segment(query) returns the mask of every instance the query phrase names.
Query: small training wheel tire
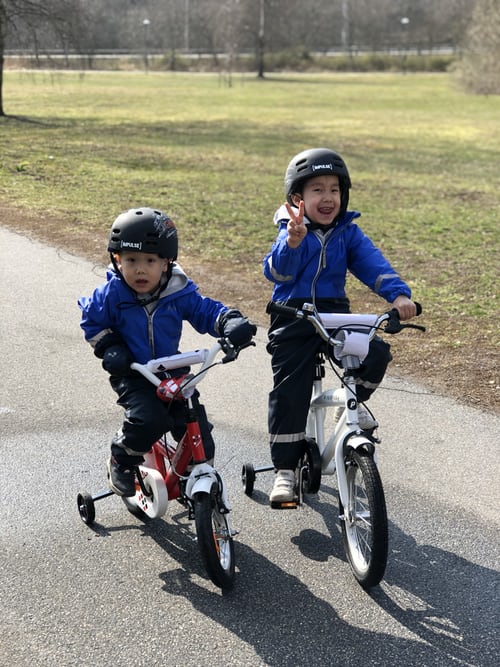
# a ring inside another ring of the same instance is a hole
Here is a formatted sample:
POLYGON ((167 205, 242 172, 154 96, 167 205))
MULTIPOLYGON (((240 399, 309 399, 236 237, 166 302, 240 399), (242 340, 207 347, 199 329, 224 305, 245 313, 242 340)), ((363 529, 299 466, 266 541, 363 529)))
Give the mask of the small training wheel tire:
POLYGON ((253 492, 256 475, 255 470, 253 465, 249 463, 243 465, 241 477, 242 484, 246 495, 251 496, 253 492))
POLYGON ((84 523, 88 525, 93 523, 95 519, 95 506, 94 501, 92 497, 89 493, 83 492, 78 494, 77 499, 78 510, 81 518, 84 523))

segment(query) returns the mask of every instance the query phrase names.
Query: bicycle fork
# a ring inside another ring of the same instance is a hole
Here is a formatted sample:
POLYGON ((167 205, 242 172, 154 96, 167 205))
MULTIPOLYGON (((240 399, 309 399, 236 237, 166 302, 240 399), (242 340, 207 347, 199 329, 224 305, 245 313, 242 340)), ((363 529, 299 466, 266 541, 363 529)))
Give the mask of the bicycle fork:
POLYGON ((337 474, 338 491, 345 513, 350 514, 349 491, 345 455, 348 447, 355 449, 368 447, 374 452, 373 442, 363 434, 359 427, 358 404, 356 393, 356 385, 352 376, 346 376, 343 380, 344 387, 323 391, 321 378, 317 377, 314 382, 311 403, 311 407, 308 418, 306 434, 314 438, 319 448, 322 462, 322 474, 329 475, 337 474), (345 408, 343 413, 338 420, 330 438, 325 443, 325 421, 327 408, 336 408, 341 407, 345 408))

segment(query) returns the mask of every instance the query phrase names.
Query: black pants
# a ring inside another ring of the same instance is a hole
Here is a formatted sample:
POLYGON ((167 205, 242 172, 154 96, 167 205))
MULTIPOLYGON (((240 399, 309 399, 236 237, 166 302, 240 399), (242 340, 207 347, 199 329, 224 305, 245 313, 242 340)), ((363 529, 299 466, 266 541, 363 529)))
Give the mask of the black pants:
MULTIPOLYGON (((269 333, 269 342, 267 348, 272 357, 273 388, 269 395, 268 427, 270 436, 271 454, 273 465, 278 469, 295 469, 302 452, 308 411, 312 390, 316 354, 324 345, 323 341, 315 334, 310 323, 297 320, 282 326, 276 320, 269 333)), ((383 378, 387 367, 392 357, 389 344, 376 336, 371 342, 368 354, 360 368, 353 374, 357 379, 357 393, 359 401, 367 401, 383 378)))
MULTIPOLYGON (((169 431, 177 442, 185 432, 185 404, 181 401, 175 401, 168 403, 160 400, 156 394, 156 388, 147 380, 138 374, 125 377, 110 376, 110 382, 113 389, 118 394, 117 404, 123 407, 125 411, 123 425, 112 441, 111 451, 118 463, 125 465, 136 465, 143 462, 143 454, 147 453, 155 442, 169 431)), ((212 427, 207 418, 204 406, 199 403, 197 391, 193 398, 193 404, 199 420, 202 437, 206 455, 208 459, 213 458, 215 447, 211 433, 212 427)))

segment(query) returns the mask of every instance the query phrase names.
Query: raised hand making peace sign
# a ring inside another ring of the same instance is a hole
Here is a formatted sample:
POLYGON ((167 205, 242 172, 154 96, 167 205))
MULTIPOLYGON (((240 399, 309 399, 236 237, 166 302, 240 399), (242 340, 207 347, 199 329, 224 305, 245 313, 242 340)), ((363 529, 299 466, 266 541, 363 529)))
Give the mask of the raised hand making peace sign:
POLYGON ((292 248, 297 248, 301 243, 307 233, 307 229, 304 223, 304 201, 301 200, 298 207, 298 213, 296 213, 296 209, 291 206, 288 202, 285 205, 290 216, 290 219, 287 226, 288 236, 287 241, 287 245, 292 248))

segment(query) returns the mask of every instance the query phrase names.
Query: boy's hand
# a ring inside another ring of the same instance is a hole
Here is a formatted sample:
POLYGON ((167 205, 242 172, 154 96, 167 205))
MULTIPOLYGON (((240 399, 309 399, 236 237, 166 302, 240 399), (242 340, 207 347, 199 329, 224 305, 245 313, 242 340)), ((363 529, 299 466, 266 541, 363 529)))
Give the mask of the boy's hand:
POLYGON ((235 309, 227 309, 220 317, 218 328, 223 337, 228 339, 235 347, 240 347, 250 342, 252 338, 256 333, 257 329, 255 325, 242 315, 241 312, 235 309))
POLYGON ((117 376, 125 376, 131 373, 130 365, 133 361, 133 359, 128 348, 125 344, 117 344, 109 347, 104 352, 102 364, 103 368, 112 375, 117 376))
POLYGON ((224 328, 224 336, 236 347, 240 347, 245 345, 251 341, 257 330, 256 326, 243 316, 239 318, 235 318, 228 320, 228 321, 224 328))
POLYGON ((415 317, 417 313, 415 304, 407 297, 403 295, 399 295, 394 301, 391 305, 398 310, 401 321, 407 320, 415 317))
POLYGON ((307 228, 304 222, 304 203, 302 200, 299 205, 299 210, 297 215, 293 207, 287 202, 285 205, 290 216, 290 219, 287 226, 288 235, 287 244, 290 248, 298 248, 307 233, 307 228))

